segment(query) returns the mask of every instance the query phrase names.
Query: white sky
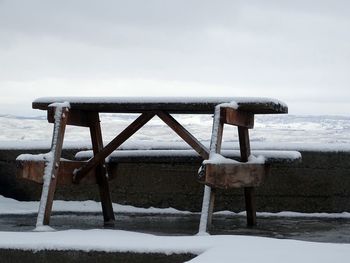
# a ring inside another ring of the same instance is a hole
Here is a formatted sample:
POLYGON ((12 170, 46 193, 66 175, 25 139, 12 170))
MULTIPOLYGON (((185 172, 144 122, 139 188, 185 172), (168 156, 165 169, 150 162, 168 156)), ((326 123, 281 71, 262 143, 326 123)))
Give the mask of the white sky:
POLYGON ((286 1, 258 0, 248 1, 163 0, 93 1, 82 0, 68 1, 36 1, 0 0, 0 113, 35 115, 44 113, 31 110, 31 100, 43 96, 241 96, 275 97, 287 103, 292 114, 349 114, 350 84, 350 1, 332 0, 321 1, 301 0, 286 1))

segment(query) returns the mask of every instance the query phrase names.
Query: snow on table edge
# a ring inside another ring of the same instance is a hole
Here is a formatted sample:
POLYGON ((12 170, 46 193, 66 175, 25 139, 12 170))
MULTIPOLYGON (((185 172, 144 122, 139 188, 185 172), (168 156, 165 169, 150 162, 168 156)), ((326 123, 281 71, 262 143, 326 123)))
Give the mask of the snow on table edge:
POLYGON ((89 103, 226 103, 264 103, 273 103, 284 107, 288 107, 285 103, 277 99, 265 97, 200 97, 162 97, 158 96, 150 97, 152 96, 140 97, 91 97, 77 96, 75 97, 41 97, 34 100, 33 103, 52 103, 59 102, 82 103, 80 104, 89 103))

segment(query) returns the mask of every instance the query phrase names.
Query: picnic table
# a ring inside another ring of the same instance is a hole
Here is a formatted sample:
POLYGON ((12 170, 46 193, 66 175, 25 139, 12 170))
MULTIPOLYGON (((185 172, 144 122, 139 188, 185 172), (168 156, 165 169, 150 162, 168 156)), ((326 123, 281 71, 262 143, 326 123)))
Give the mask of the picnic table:
POLYGON ((178 135, 205 160, 201 170, 202 180, 206 185, 202 211, 201 228, 207 230, 210 226, 216 188, 244 187, 245 195, 248 225, 256 225, 256 212, 254 194, 254 188, 260 184, 268 172, 268 167, 262 162, 251 161, 250 143, 248 130, 254 127, 254 114, 273 114, 288 113, 287 105, 277 100, 264 98, 243 98, 225 97, 195 98, 180 98, 158 97, 154 98, 140 97, 94 97, 47 97, 37 99, 32 103, 33 108, 47 111, 47 120, 54 125, 51 149, 49 153, 41 155, 23 155, 18 158, 21 177, 43 183, 43 187, 37 221, 37 227, 49 225, 54 195, 57 183, 72 183, 76 184, 91 181, 96 182, 99 189, 105 225, 112 224, 115 219, 110 194, 105 162, 107 157, 156 115, 178 135), (61 158, 65 129, 67 125, 73 125, 89 128, 92 145, 93 157, 86 161, 76 160, 66 160, 61 158), (171 114, 214 114, 214 122, 210 150, 205 146, 174 118, 171 114), (140 113, 136 119, 105 146, 103 144, 99 113, 140 113), (238 126, 240 149, 240 162, 232 163, 226 159, 220 159, 220 154, 222 135, 224 124, 238 126))

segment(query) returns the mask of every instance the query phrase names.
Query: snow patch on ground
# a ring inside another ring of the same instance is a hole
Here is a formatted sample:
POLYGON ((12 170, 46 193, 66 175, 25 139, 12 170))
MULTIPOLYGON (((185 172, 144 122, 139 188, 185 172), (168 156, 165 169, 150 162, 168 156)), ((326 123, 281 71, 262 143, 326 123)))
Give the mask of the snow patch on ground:
MULTIPOLYGON (((39 205, 39 201, 29 201, 23 202, 8 198, 0 195, 0 215, 19 214, 32 214, 38 212, 39 205)), ((100 212, 102 213, 101 204, 102 203, 90 200, 84 201, 69 201, 55 200, 53 203, 53 212, 89 212, 93 213, 100 212)), ((114 203, 113 208, 116 213, 134 213, 157 214, 188 214, 193 213, 188 211, 182 211, 172 208, 157 208, 153 207, 147 208, 142 208, 126 205, 122 205, 114 203)), ((265 212, 258 212, 257 217, 308 217, 331 218, 350 218, 350 212, 334 213, 303 213, 287 211, 284 211, 275 213, 265 212)), ((219 215, 229 215, 246 216, 245 212, 220 211, 213 213, 219 215)))
POLYGON ((282 262, 286 263, 305 262, 329 263, 330 262, 345 262, 350 256, 350 244, 335 244, 276 239, 259 237, 237 236, 208 236, 161 236, 117 230, 70 230, 51 232, 0 232, 0 248, 7 249, 15 249, 39 251, 42 250, 69 250, 92 251, 117 252, 152 253, 163 253, 168 255, 175 253, 191 253, 199 256, 187 262, 234 262, 267 262, 282 262))

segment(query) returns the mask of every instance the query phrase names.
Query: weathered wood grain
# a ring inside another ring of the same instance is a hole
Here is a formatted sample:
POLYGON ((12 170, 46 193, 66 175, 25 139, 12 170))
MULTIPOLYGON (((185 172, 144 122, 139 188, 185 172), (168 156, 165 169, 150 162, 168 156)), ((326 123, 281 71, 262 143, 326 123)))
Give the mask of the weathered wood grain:
POLYGON ((268 170, 265 164, 256 164, 239 163, 235 164, 206 164, 206 184, 210 186, 215 188, 226 189, 248 187, 255 187, 260 185, 263 181, 267 174, 268 170))
MULTIPOLYGON (((46 162, 44 161, 17 161, 16 166, 17 164, 17 178, 22 179, 29 180, 41 184, 43 183, 43 176, 45 168, 46 162)), ((73 175, 73 171, 81 167, 87 163, 84 161, 77 161, 61 160, 59 166, 57 177, 57 185, 72 185, 73 175)), ((86 177, 81 180, 81 184, 96 184, 95 170, 91 170, 86 177)))
POLYGON ((227 124, 244 127, 252 129, 254 126, 254 114, 248 113, 249 112, 239 111, 231 108, 225 107, 223 107, 219 110, 221 110, 221 121, 227 124))

